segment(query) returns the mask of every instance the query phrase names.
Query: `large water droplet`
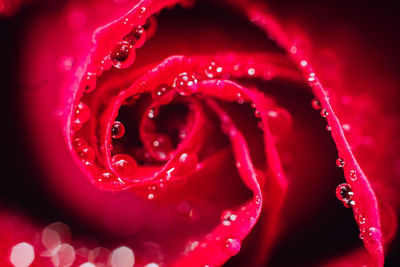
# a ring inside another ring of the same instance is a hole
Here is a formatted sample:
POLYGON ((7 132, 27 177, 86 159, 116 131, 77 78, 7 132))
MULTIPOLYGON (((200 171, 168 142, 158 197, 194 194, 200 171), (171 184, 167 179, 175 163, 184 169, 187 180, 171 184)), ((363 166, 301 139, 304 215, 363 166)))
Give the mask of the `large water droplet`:
POLYGON ((93 164, 95 157, 95 153, 93 148, 88 145, 84 144, 81 144, 76 150, 78 156, 83 163, 87 165, 92 164, 93 164))
POLYGON ((339 185, 338 185, 336 189, 336 195, 339 200, 342 201, 345 207, 349 207, 354 205, 354 201, 352 199, 354 194, 349 184, 344 183, 339 185))
POLYGON ((205 72, 206 76, 211 79, 217 77, 222 73, 223 69, 220 65, 213 61, 214 62, 210 62, 208 66, 206 67, 205 72))
POLYGON ((89 120, 91 113, 90 109, 89 108, 85 103, 81 102, 75 107, 74 114, 74 122, 77 123, 82 124, 89 120))
POLYGON ((112 166, 115 172, 120 176, 125 178, 126 177, 134 177, 136 173, 137 169, 137 164, 135 160, 131 157, 128 155, 123 154, 120 154, 113 156, 111 160, 112 166))
POLYGON ((121 122, 117 121, 115 121, 111 128, 111 137, 115 139, 119 139, 120 138, 124 135, 125 131, 125 127, 124 126, 121 122))
POLYGON ((175 78, 173 85, 176 91, 181 95, 185 96, 192 95, 195 91, 196 89, 197 79, 194 74, 189 74, 185 72, 184 72, 180 74, 175 78))
POLYGON ((222 250, 227 254, 232 256, 238 254, 241 248, 241 243, 239 239, 232 237, 228 237, 223 240, 222 246, 222 250))
POLYGON ((135 51, 133 47, 130 43, 126 41, 122 41, 117 44, 112 51, 110 55, 111 61, 113 66, 120 69, 129 67, 134 61, 136 56, 135 51))

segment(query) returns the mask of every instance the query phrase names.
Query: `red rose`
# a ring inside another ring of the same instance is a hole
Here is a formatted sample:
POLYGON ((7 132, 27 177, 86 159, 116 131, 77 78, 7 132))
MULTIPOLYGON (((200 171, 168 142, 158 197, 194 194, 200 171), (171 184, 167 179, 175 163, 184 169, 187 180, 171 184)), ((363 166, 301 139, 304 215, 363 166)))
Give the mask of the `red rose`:
MULTIPOLYGON (((1 254, 6 259, 4 264, 45 266, 49 265, 78 266, 87 262, 106 263, 113 266, 144 266, 152 263, 162 266, 260 266, 267 263, 273 265, 382 266, 397 227, 398 183, 395 178, 398 171, 396 133, 398 129, 396 110, 391 111, 398 93, 392 93, 398 81, 394 73, 386 72, 384 80, 378 69, 391 70, 392 59, 375 47, 362 39, 368 32, 356 23, 366 21, 363 11, 354 18, 349 14, 342 20, 337 6, 268 5, 261 1, 201 2, 196 5, 187 1, 175 7, 176 1, 104 1, 49 3, 25 20, 21 40, 22 67, 18 73, 18 85, 22 88, 18 103, 24 132, 18 136, 26 139, 34 157, 29 159, 42 171, 34 178, 44 183, 34 188, 45 193, 47 202, 64 216, 54 215, 45 221, 65 220, 72 229, 73 238, 69 239, 65 225, 57 223, 45 228, 38 239, 33 236, 41 231, 22 218, 24 233, 17 234, 9 212, 1 218, 0 225, 4 230, 1 254), (96 243, 85 241, 82 234, 88 234, 96 239, 96 243), (49 242, 48 233, 57 233, 56 242, 49 242), (348 209, 344 209, 335 198, 335 187, 337 196, 348 209), (331 25, 324 14, 330 14, 335 24, 331 25), (377 91, 376 86, 384 86, 387 90, 377 91)), ((44 199, 30 192, 20 197, 34 196, 40 204, 44 199)), ((379 31, 368 28, 375 36, 379 31)), ((25 200, 21 206, 30 207, 25 200)))

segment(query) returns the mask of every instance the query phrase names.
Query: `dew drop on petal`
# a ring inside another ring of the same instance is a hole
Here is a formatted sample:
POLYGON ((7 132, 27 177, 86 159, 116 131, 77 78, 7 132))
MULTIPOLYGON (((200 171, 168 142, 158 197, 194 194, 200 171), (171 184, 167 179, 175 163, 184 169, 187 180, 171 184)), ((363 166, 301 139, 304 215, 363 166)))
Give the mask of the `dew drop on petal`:
POLYGON ((244 103, 244 99, 241 93, 239 91, 236 95, 236 102, 239 104, 243 104, 244 103))
POLYGON ((159 111, 158 108, 152 108, 148 110, 147 116, 149 119, 153 119, 157 116, 159 111))
POLYGON ((331 126, 329 125, 327 125, 326 128, 327 131, 331 131, 331 126))
POLYGON ((317 110, 321 109, 321 104, 318 99, 314 98, 311 103, 312 107, 317 110))
MULTIPOLYGON (((158 86, 153 90, 152 95, 153 100, 156 101, 160 99, 170 92, 172 89, 173 88, 168 85, 164 84, 162 84, 158 86)), ((169 98, 161 103, 162 104, 166 104, 170 102, 173 98, 175 96, 171 95, 171 98, 169 98)))
POLYGON ((150 263, 148 264, 147 264, 143 267, 159 267, 159 265, 155 263, 150 263))
POLYGON ((196 89, 197 79, 193 74, 189 74, 185 72, 183 72, 176 77, 174 81, 173 86, 175 88, 176 92, 180 94, 180 95, 187 96, 192 95, 195 91, 196 89))
POLYGON ((76 150, 78 156, 83 163, 87 165, 92 164, 94 164, 93 163, 95 159, 95 152, 93 148, 88 145, 80 145, 76 150))
POLYGON ((237 219, 237 215, 233 213, 234 212, 230 210, 226 210, 222 212, 221 217, 221 221, 224 226, 228 226, 232 224, 231 223, 237 219))
POLYGON ((140 48, 145 43, 146 37, 146 32, 142 26, 137 26, 128 34, 122 39, 130 44, 136 48, 140 48))
POLYGON ((363 215, 359 214, 357 217, 357 220, 359 224, 364 224, 366 219, 365 218, 363 215))
POLYGON ((111 128, 111 137, 115 139, 119 139, 119 138, 123 137, 124 133, 125 133, 125 129, 124 125, 120 122, 119 121, 115 121, 111 128))
POLYGON ((249 68, 247 72, 249 74, 247 75, 253 76, 255 73, 255 69, 253 68, 249 68))
POLYGON ((357 174, 355 170, 351 170, 349 173, 350 178, 352 181, 356 181, 357 179, 357 174))
POLYGON ((111 62, 113 66, 120 69, 129 67, 134 61, 135 59, 136 53, 135 55, 135 50, 132 45, 128 42, 126 41, 122 41, 117 44, 114 48, 110 54, 111 62))
POLYGON ((91 113, 90 109, 89 108, 85 103, 81 102, 75 107, 74 114, 74 122, 82 124, 89 120, 91 113))
POLYGON ((88 72, 84 80, 84 89, 86 93, 92 92, 95 88, 96 87, 96 83, 97 77, 95 73, 89 72, 88 72))
POLYGON ((213 61, 212 62, 211 61, 207 67, 206 66, 205 72, 206 76, 211 79, 217 77, 222 73, 223 69, 220 65, 213 61))
POLYGON ((35 257, 34 249, 32 245, 26 242, 22 242, 13 246, 11 250, 10 258, 10 262, 16 267, 28 267, 33 261, 35 257))
POLYGON ((108 183, 115 180, 116 179, 115 175, 109 172, 105 171, 105 172, 100 173, 98 177, 97 176, 97 181, 99 182, 108 183))
POLYGON ((225 238, 222 243, 222 249, 224 252, 225 253, 232 256, 236 255, 240 251, 241 247, 241 243, 239 239, 232 237, 227 237, 229 238, 225 238))
POLYGON ((117 248, 110 253, 110 265, 113 267, 130 267, 134 266, 135 260, 134 254, 132 250, 128 247, 124 246, 120 246, 122 247, 117 248))
POLYGON ((341 168, 344 167, 345 163, 345 162, 342 158, 338 158, 336 161, 336 165, 341 168))
POLYGON ((322 109, 320 113, 323 118, 324 116, 324 118, 328 116, 329 114, 329 113, 326 109, 322 109))
POLYGON ((111 164, 114 170, 119 176, 124 177, 134 177, 137 171, 137 164, 135 160, 131 157, 128 155, 123 154, 120 154, 113 156, 111 160, 111 164))
POLYGON ((339 200, 342 201, 346 208, 354 205, 355 204, 353 200, 352 199, 354 194, 352 190, 350 185, 345 183, 341 183, 343 184, 338 185, 336 189, 336 195, 339 200))
POLYGON ((90 262, 85 262, 87 263, 84 263, 78 266, 81 267, 96 267, 96 265, 94 265, 94 264, 90 262))

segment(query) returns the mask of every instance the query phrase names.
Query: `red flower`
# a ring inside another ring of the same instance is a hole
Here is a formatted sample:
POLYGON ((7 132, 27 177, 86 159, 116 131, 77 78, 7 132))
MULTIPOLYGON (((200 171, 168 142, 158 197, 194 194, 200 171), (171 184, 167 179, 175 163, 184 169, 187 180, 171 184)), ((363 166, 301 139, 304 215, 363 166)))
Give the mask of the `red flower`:
MULTIPOLYGON (((356 44, 362 43, 357 35, 364 32, 355 27, 341 30, 340 25, 351 20, 340 22, 332 11, 338 25, 330 26, 324 18, 294 7, 285 8, 256 1, 232 1, 228 3, 197 3, 144 0, 136 3, 102 1, 70 2, 39 13, 44 15, 34 19, 27 28, 22 46, 24 67, 21 75, 25 91, 20 102, 29 141, 46 182, 53 203, 72 220, 95 230, 88 231, 100 244, 93 245, 78 237, 67 246, 67 239, 60 237, 56 246, 50 246, 43 236, 36 242, 31 231, 26 234, 36 253, 32 263, 42 266, 59 262, 78 266, 86 261, 107 263, 112 266, 144 266, 150 263, 171 266, 261 265, 268 262, 277 265, 322 265, 343 266, 343 261, 358 266, 383 266, 385 247, 395 236, 397 221, 395 213, 398 206, 395 157, 396 149, 387 147, 395 138, 397 112, 388 115, 388 106, 377 97, 387 100, 391 90, 376 93, 375 85, 382 85, 382 79, 375 73, 364 74, 370 60, 382 64, 356 44), (293 256, 291 246, 304 246, 295 240, 305 240, 303 255, 294 263, 278 255, 283 252, 293 256), (322 244, 308 248, 319 236, 323 237, 322 244), (373 125, 377 120, 387 132, 383 133, 373 125), (352 213, 339 206, 335 196, 335 187, 337 197, 352 213), (114 251, 96 252, 100 245, 114 251), (166 11, 177 4, 185 6, 166 11), (325 27, 316 29, 316 22, 325 27), (339 40, 351 40, 344 44, 339 40)), ((1 247, 11 248, 11 263, 18 259, 15 251, 31 251, 29 246, 11 247, 24 239, 10 233, 1 247)), ((385 88, 395 88, 395 75, 387 76, 385 88)), ((323 14, 328 6, 310 8, 323 14)))

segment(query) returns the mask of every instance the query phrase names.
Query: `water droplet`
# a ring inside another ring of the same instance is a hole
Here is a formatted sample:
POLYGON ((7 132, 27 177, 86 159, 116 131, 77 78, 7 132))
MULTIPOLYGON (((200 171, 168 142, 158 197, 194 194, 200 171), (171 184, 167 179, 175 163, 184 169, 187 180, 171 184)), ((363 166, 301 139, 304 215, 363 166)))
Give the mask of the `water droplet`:
POLYGON ((311 103, 312 107, 317 110, 321 109, 321 104, 318 99, 314 98, 311 103))
POLYGON ((105 57, 100 61, 100 63, 98 69, 97 77, 98 75, 99 77, 102 73, 102 72, 110 69, 112 65, 111 59, 109 55, 105 57))
POLYGON ((253 76, 255 73, 255 69, 253 68, 249 68, 247 72, 249 74, 247 75, 253 76))
POLYGON ((149 194, 148 194, 147 198, 150 200, 154 199, 155 195, 151 193, 149 194))
POLYGON ((339 200, 343 202, 344 206, 347 207, 354 206, 355 203, 354 202, 352 199, 354 194, 349 184, 344 183, 339 185, 338 185, 336 189, 336 195, 339 200))
POLYGON ((228 237, 223 240, 222 246, 222 250, 227 254, 233 256, 240 252, 241 247, 241 243, 239 239, 232 237, 228 237))
POLYGON ((99 174, 101 175, 98 176, 98 180, 99 182, 108 183, 116 179, 115 175, 109 172, 106 171, 99 174))
POLYGON ((112 65, 115 67, 120 69, 129 67, 134 61, 136 56, 135 51, 133 47, 130 43, 126 41, 122 41, 117 44, 112 51, 110 55, 112 65))
POLYGON ((152 148, 155 153, 160 160, 167 160, 168 157, 170 152, 172 149, 172 143, 169 137, 164 135, 163 135, 159 134, 161 135, 156 135, 152 140, 152 148))
POLYGON ((344 167, 345 163, 345 162, 342 158, 338 158, 336 161, 336 165, 341 168, 344 167))
POLYGON ((315 73, 310 73, 309 77, 308 78, 309 83, 310 82, 314 82, 316 80, 315 73))
POLYGON ((190 95, 194 93, 196 89, 197 79, 193 74, 189 74, 185 72, 183 72, 176 77, 174 81, 173 86, 177 92, 181 95, 186 96, 190 95))
POLYGON ((300 63, 300 64, 302 67, 306 67, 307 65, 308 64, 306 60, 302 60, 300 63))
POLYGON ((111 162, 113 168, 116 173, 120 176, 125 178, 126 177, 134 177, 136 173, 137 169, 137 164, 135 160, 131 157, 128 155, 123 154, 119 154, 112 157, 111 162))
POLYGON ((327 125, 326 128, 327 131, 331 131, 331 126, 329 125, 327 125))
POLYGON ((296 46, 292 46, 290 49, 290 51, 292 54, 296 54, 297 52, 297 47, 296 46))
POLYGON ((363 215, 359 214, 357 217, 357 220, 359 224, 364 224, 366 219, 365 218, 363 215))
POLYGON ((208 66, 206 67, 205 72, 206 76, 211 79, 217 77, 222 73, 223 69, 220 65, 213 61, 214 62, 210 62, 208 66))
POLYGON ((93 148, 88 145, 84 144, 81 144, 76 150, 78 156, 83 163, 87 165, 92 164, 93 164, 95 157, 95 152, 93 148))
POLYGON ((236 95, 236 102, 239 104, 243 104, 244 103, 244 99, 241 93, 239 91, 236 95))
POLYGON ((140 48, 145 43, 146 37, 146 32, 142 26, 137 26, 128 34, 122 39, 130 44, 136 48, 140 48))
POLYGON ((159 265, 155 263, 149 263, 144 266, 145 267, 159 267, 159 265))
POLYGON ((86 93, 92 92, 95 88, 96 86, 96 82, 97 78, 95 73, 89 72, 88 72, 84 80, 84 89, 86 93))
MULTIPOLYGON (((158 101, 170 92, 171 92, 172 88, 171 86, 165 84, 161 84, 154 89, 152 93, 152 97, 154 101, 158 101)), ((169 97, 161 102, 159 103, 164 104, 166 104, 170 102, 171 102, 175 95, 171 94, 171 97, 169 97)))
POLYGON ((158 108, 152 108, 148 110, 148 115, 147 113, 148 118, 153 119, 157 116, 159 111, 158 108))
POLYGON ((91 112, 88 106, 82 102, 81 102, 75 107, 74 114, 74 123, 82 124, 89 120, 91 113, 91 112))
POLYGON ((221 217, 221 221, 224 226, 230 226, 232 222, 236 220, 237 219, 237 215, 234 214, 232 210, 226 210, 222 212, 221 217))
POLYGON ((111 128, 111 137, 115 139, 119 139, 120 138, 124 135, 125 131, 125 127, 124 126, 121 122, 117 121, 115 121, 111 128))
POLYGON ((323 118, 324 116, 324 118, 328 116, 329 114, 329 113, 326 109, 322 109, 320 113, 323 118))
POLYGON ((349 176, 352 181, 356 181, 357 179, 357 174, 355 170, 351 170, 349 173, 349 176))
POLYGON ((259 110, 255 110, 255 116, 258 118, 262 117, 261 116, 261 114, 259 110))

